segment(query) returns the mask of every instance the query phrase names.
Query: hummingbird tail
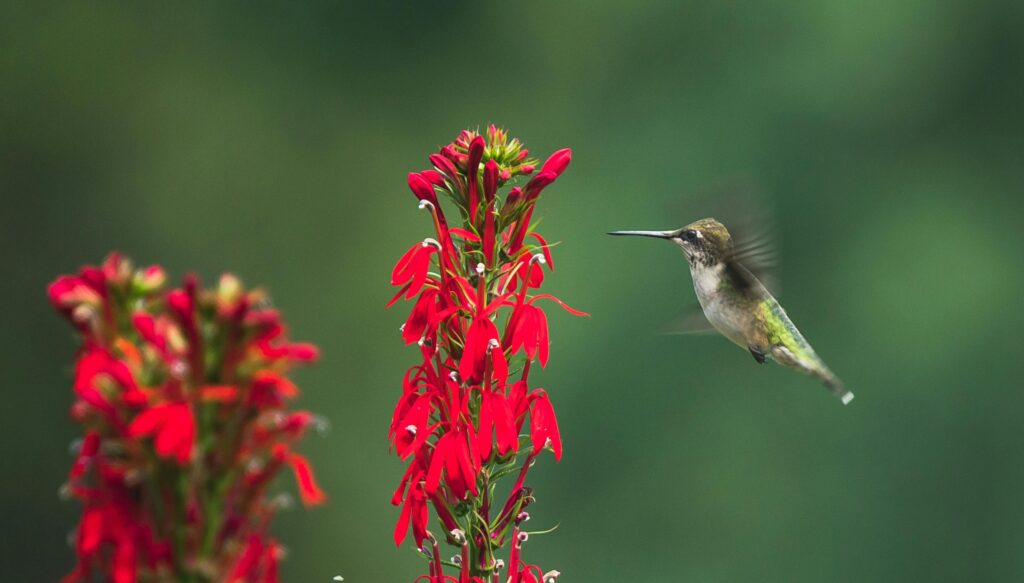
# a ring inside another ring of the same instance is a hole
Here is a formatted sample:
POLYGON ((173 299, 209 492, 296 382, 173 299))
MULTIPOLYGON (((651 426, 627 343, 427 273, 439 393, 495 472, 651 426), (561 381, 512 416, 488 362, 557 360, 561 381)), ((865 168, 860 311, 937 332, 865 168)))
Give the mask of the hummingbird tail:
POLYGON ((854 398, 853 392, 846 389, 842 382, 831 372, 826 370, 819 375, 823 383, 836 397, 840 399, 843 405, 849 404, 854 398))

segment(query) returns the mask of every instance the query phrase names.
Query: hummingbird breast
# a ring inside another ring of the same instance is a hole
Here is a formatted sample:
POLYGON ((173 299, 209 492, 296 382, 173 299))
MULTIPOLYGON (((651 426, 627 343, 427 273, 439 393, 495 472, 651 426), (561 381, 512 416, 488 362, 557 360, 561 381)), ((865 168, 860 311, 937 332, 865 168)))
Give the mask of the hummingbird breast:
POLYGON ((708 267, 697 263, 691 267, 695 293, 706 317, 713 327, 726 337, 743 348, 757 347, 762 349, 768 345, 768 339, 762 319, 758 317, 758 308, 761 298, 753 297, 759 290, 750 290, 744 291, 732 289, 724 275, 724 265, 720 263, 708 267))

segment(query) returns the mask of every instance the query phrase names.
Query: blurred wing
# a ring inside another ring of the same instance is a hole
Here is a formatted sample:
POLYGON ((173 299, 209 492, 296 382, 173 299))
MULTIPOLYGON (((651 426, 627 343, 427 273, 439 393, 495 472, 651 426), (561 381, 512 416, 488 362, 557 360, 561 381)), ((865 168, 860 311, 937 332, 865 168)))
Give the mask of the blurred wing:
POLYGON ((778 253, 774 235, 766 225, 755 225, 756 231, 749 231, 743 225, 738 225, 735 233, 727 222, 726 225, 733 237, 733 250, 726 262, 727 268, 731 271, 730 275, 735 281, 748 283, 744 288, 749 287, 751 276, 761 282, 768 291, 774 295, 778 295, 780 290, 777 274, 779 266, 778 253))
POLYGON ((694 311, 680 316, 670 322, 661 329, 660 333, 664 335, 677 335, 714 333, 716 331, 704 315, 702 310, 698 308, 694 311))

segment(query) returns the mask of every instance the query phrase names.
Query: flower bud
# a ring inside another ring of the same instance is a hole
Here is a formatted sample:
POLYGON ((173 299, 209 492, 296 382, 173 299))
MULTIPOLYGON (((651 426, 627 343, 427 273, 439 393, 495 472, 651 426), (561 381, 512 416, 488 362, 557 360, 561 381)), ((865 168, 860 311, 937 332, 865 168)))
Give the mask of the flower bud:
POLYGON ((436 209, 438 204, 437 197, 431 182, 420 174, 416 173, 409 173, 408 178, 408 186, 419 200, 430 202, 436 209))

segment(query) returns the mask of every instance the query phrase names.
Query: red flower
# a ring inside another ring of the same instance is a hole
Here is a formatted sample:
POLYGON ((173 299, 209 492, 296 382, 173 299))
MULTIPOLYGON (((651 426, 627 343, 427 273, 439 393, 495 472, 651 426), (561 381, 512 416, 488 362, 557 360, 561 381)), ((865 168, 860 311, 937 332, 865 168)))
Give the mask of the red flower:
POLYGON ((495 347, 495 343, 500 344, 498 331, 493 321, 484 314, 474 319, 470 325, 465 341, 465 345, 459 365, 459 376, 470 384, 481 380, 488 357, 495 347))
POLYGON ((469 145, 467 164, 467 180, 469 185, 468 204, 470 220, 470 224, 477 225, 477 214, 479 205, 478 182, 478 177, 479 167, 485 148, 485 142, 481 136, 477 136, 472 139, 469 145))
POLYGON ((427 498, 423 491, 423 485, 417 480, 411 480, 408 493, 405 499, 394 533, 394 539, 396 546, 400 546, 404 539, 411 524, 415 541, 418 548, 422 548, 423 542, 427 535, 426 529, 429 518, 429 513, 426 502, 427 498))
POLYGON ((541 173, 548 172, 553 173, 556 178, 562 174, 568 166, 571 161, 572 154, 571 149, 566 148, 557 151, 550 156, 545 162, 541 168, 541 173))
POLYGON ((188 463, 194 446, 196 428, 194 419, 190 408, 186 403, 168 403, 149 408, 138 416, 129 427, 129 436, 136 437, 155 435, 155 447, 158 454, 163 457, 173 457, 182 465, 188 463))
POLYGON ((431 258, 439 249, 439 245, 435 246, 434 241, 427 240, 411 247, 396 264, 392 273, 391 282, 392 286, 402 286, 408 283, 405 298, 409 299, 415 296, 422 288, 427 279, 427 273, 430 266, 431 258))
MULTIPOLYGON (((423 175, 427 173, 410 173, 408 176, 408 185, 416 197, 421 200, 429 202, 436 208, 438 204, 437 196, 434 190, 434 183, 423 175)), ((435 172, 430 175, 430 179, 436 176, 438 180, 441 176, 435 172)))
POLYGON ((548 327, 546 315, 541 309, 527 302, 518 307, 509 323, 509 328, 511 332, 511 340, 508 347, 513 354, 522 349, 530 360, 537 357, 542 367, 547 365, 549 350, 548 327))
POLYGON ((303 503, 308 506, 321 504, 326 501, 326 493, 320 488, 315 479, 310 465, 307 459, 303 456, 291 452, 288 456, 288 462, 294 473, 299 486, 299 490, 303 503))
POLYGON ((545 391, 538 389, 532 394, 533 398, 531 412, 531 429, 530 433, 533 446, 533 455, 537 455, 544 447, 551 446, 556 460, 560 460, 562 453, 562 444, 557 421, 552 407, 545 391))

